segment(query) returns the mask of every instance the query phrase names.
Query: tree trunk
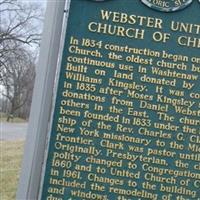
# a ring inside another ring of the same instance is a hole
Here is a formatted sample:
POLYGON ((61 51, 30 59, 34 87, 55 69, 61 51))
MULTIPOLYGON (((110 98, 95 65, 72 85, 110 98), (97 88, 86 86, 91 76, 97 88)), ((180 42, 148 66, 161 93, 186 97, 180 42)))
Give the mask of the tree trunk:
POLYGON ((11 119, 13 122, 15 110, 15 105, 14 101, 12 102, 11 103, 11 110, 8 115, 7 118, 7 122, 10 122, 11 119))

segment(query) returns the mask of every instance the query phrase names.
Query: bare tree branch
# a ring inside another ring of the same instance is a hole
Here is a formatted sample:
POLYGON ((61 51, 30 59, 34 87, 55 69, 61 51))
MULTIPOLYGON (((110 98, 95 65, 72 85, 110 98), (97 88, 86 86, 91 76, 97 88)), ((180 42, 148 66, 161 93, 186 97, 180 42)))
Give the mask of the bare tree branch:
POLYGON ((4 62, 7 62, 7 56, 11 53, 15 52, 17 47, 20 45, 24 45, 24 48, 34 45, 39 45, 40 40, 41 36, 41 32, 43 19, 43 11, 40 7, 38 3, 23 3, 22 1, 14 0, 0 0, 0 57, 0 73, 3 68, 8 65, 4 62))
POLYGON ((11 103, 8 105, 11 105, 10 114, 14 114, 18 110, 29 102, 32 95, 33 85, 35 77, 35 61, 31 54, 37 55, 37 52, 31 53, 33 47, 38 49, 40 40, 42 27, 43 23, 43 11, 40 6, 37 2, 31 3, 24 2, 17 0, 0 0, 0 85, 3 85, 4 89, 1 92, 3 97, 7 99, 11 103))
POLYGON ((35 77, 35 66, 34 61, 31 55, 25 49, 21 48, 18 47, 18 54, 10 54, 8 61, 8 67, 4 68, 3 72, 4 74, 0 80, 0 84, 4 86, 5 90, 6 91, 1 91, 2 95, 8 99, 11 105, 11 107, 10 114, 14 115, 13 114, 26 103, 33 90, 33 85, 35 77))

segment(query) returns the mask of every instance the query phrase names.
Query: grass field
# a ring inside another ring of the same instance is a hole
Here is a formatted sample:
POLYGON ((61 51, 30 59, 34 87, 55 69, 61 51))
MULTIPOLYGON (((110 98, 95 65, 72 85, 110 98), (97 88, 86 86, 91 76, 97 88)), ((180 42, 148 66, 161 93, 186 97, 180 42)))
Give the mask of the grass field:
MULTIPOLYGON (((15 117, 14 118, 10 120, 10 122, 21 123, 23 123, 27 121, 21 118, 15 117)), ((0 122, 6 122, 7 118, 7 114, 0 112, 0 122)))
POLYGON ((13 200, 15 199, 17 186, 20 173, 21 162, 22 158, 24 143, 24 141, 0 141, 0 200, 13 200))

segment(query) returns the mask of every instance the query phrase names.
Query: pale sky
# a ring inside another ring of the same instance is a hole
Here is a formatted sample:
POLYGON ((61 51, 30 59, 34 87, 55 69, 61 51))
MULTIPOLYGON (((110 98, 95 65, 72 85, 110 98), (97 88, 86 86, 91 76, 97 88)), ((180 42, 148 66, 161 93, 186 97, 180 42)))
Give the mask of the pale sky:
POLYGON ((41 3, 42 8, 43 7, 46 7, 46 4, 47 0, 21 0, 19 1, 29 3, 34 2, 41 3))

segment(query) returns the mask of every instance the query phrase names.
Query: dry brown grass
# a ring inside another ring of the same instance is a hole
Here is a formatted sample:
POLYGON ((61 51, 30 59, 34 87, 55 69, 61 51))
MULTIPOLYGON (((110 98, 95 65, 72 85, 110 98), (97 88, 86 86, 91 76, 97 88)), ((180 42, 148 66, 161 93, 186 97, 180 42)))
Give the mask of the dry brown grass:
POLYGON ((23 153, 24 141, 0 141, 0 199, 3 200, 14 200, 16 197, 16 193, 17 185, 20 173, 21 162, 23 153))

